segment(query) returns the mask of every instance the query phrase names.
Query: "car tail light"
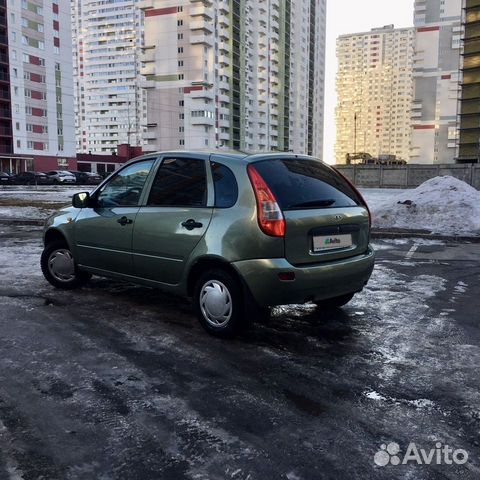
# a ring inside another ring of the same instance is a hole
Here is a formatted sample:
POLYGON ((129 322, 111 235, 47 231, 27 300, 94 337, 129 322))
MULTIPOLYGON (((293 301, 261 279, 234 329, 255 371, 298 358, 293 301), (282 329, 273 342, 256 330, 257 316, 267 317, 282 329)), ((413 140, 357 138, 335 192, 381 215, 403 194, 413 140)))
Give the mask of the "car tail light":
POLYGON ((253 165, 249 165, 247 169, 250 180, 252 184, 256 199, 257 205, 257 216, 259 225, 262 231, 269 236, 278 237, 285 237, 285 221, 281 210, 275 197, 260 174, 254 167, 253 165))
POLYGON ((363 205, 366 209, 368 213, 369 221, 369 228, 371 228, 372 224, 372 214, 368 205, 364 198, 360 192, 352 182, 344 175, 338 170, 333 167, 337 174, 343 178, 356 194, 357 194, 361 201, 363 205))

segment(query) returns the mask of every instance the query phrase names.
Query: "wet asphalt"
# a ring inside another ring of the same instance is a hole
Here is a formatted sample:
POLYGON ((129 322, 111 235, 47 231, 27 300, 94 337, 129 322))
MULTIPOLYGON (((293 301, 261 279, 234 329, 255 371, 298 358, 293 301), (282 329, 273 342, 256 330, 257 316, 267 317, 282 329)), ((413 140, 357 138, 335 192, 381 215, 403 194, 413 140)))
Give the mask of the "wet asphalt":
POLYGON ((277 307, 268 323, 258 324, 233 342, 211 338, 198 325, 189 302, 142 287, 95 277, 87 287, 73 292, 56 292, 42 277, 39 268, 40 230, 35 227, 0 227, 0 479, 140 479, 251 479, 472 479, 480 477, 480 266, 479 245, 405 240, 376 240, 378 262, 369 286, 344 309, 322 313, 309 306, 277 307), (468 461, 461 465, 434 464, 376 465, 373 455, 390 442, 396 442, 404 453, 410 443, 429 451, 438 443, 468 452, 468 461))

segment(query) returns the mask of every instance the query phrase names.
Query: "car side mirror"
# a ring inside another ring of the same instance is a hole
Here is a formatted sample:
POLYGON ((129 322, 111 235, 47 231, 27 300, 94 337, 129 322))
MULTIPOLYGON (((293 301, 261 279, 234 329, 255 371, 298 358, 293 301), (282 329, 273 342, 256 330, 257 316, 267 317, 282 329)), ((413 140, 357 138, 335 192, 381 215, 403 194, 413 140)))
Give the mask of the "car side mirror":
POLYGON ((73 195, 72 199, 72 203, 73 207, 78 208, 85 208, 89 207, 90 203, 90 194, 87 192, 81 192, 73 195))

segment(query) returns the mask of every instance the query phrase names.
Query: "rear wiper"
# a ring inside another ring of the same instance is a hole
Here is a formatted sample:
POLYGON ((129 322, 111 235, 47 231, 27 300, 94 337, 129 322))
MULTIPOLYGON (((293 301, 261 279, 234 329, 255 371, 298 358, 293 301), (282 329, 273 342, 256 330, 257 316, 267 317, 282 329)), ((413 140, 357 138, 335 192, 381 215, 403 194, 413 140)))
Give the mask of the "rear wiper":
POLYGON ((298 208, 320 207, 328 207, 332 205, 337 201, 333 199, 325 199, 323 200, 314 200, 306 202, 295 204, 293 204, 288 207, 289 209, 298 208))

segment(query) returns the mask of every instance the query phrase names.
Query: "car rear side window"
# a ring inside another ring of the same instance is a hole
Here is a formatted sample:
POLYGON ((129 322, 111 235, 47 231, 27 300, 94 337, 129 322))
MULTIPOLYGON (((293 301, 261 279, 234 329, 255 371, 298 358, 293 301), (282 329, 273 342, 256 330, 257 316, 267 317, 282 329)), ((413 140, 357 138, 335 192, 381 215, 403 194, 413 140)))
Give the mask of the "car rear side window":
POLYGON ((361 205, 362 201, 348 182, 333 169, 319 161, 304 159, 276 159, 257 162, 252 165, 259 172, 275 196, 282 210, 289 210, 315 208, 344 207, 361 205))
POLYGON ((201 207, 206 205, 207 199, 207 186, 204 160, 185 158, 168 158, 163 160, 154 180, 151 189, 147 205, 150 206, 170 206, 193 207, 201 207))
POLYGON ((213 177, 215 192, 215 208, 230 208, 236 203, 238 196, 238 186, 234 175, 230 168, 222 164, 214 162, 211 162, 212 177, 213 177))

